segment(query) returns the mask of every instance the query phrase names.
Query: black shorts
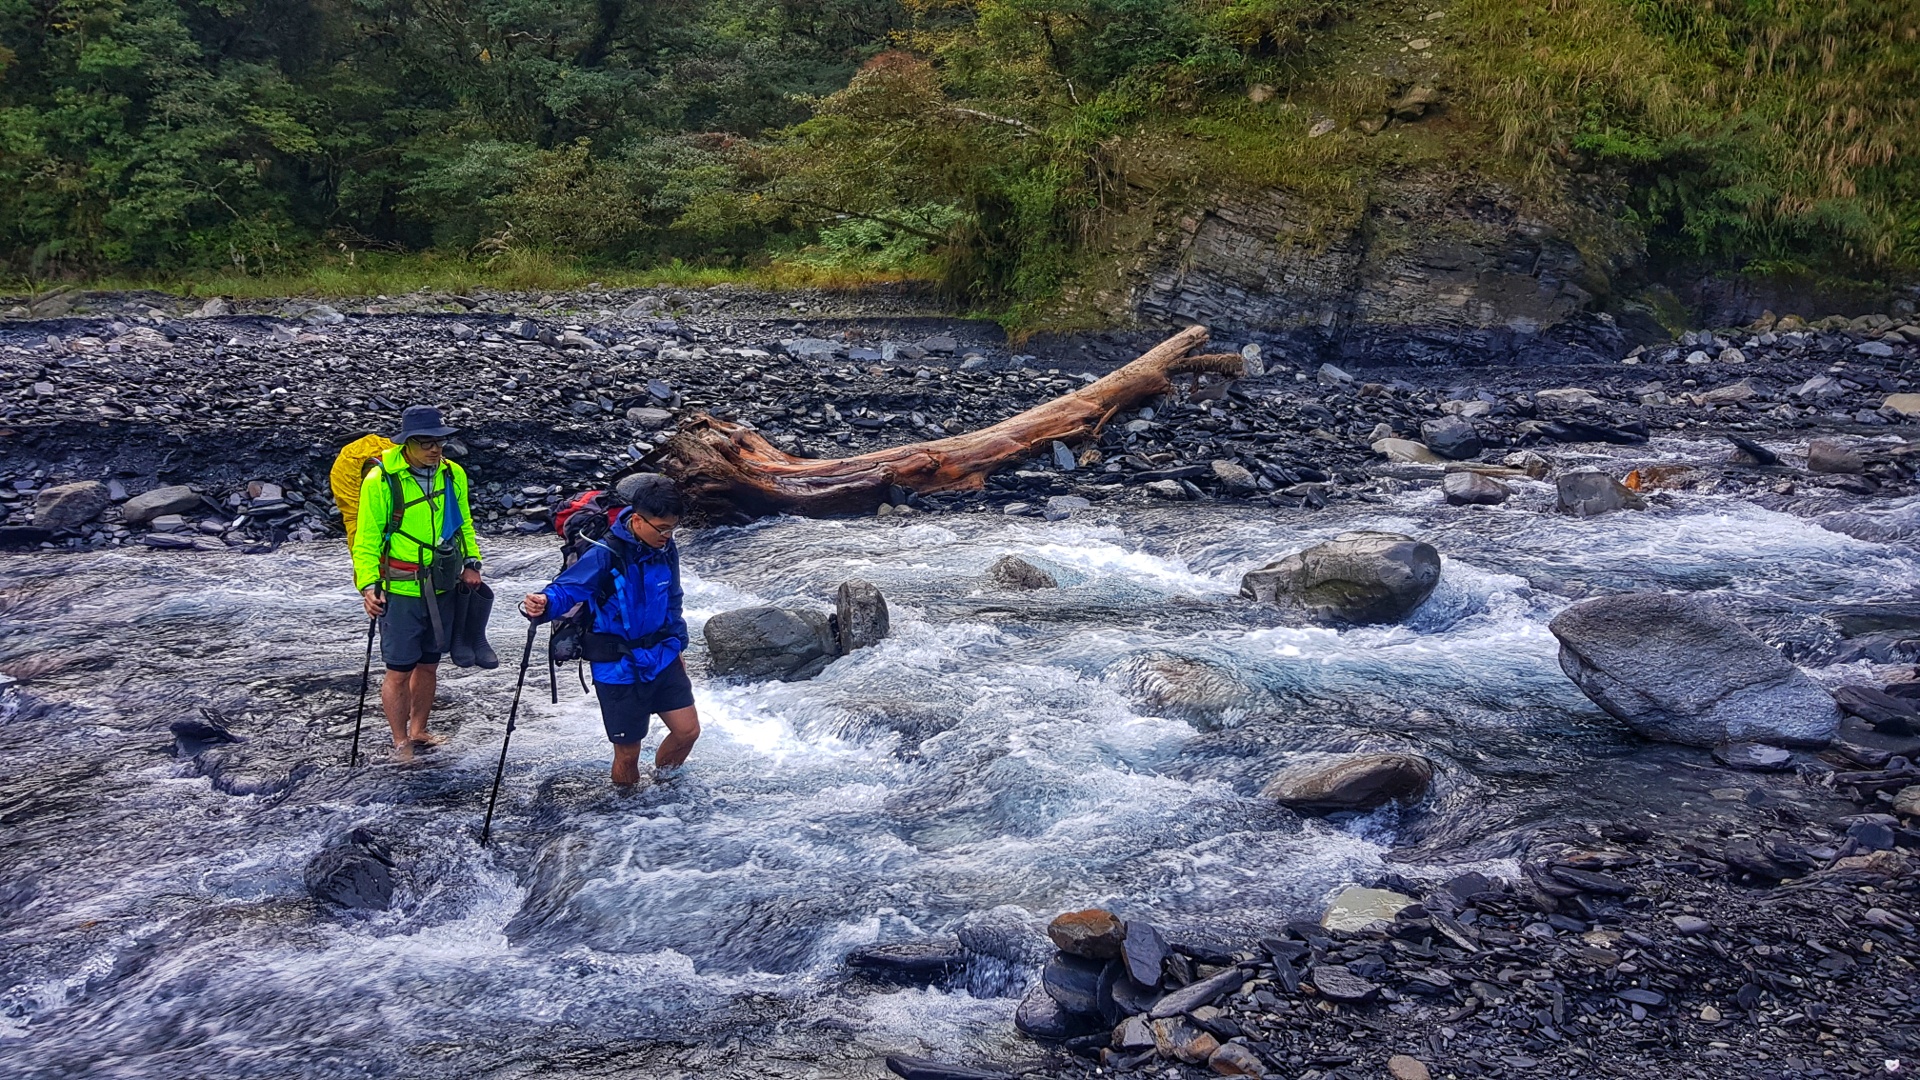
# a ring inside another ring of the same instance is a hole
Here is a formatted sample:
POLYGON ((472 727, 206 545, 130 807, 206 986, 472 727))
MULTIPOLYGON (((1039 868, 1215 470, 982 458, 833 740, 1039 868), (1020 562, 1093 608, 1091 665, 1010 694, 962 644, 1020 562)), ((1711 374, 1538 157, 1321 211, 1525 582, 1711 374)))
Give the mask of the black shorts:
MULTIPOLYGON (((419 665, 435 666, 441 659, 426 603, 420 596, 387 594, 385 613, 379 618, 381 655, 387 669, 397 672, 409 672, 419 665)), ((440 603, 443 628, 450 617, 451 605, 446 603, 448 594, 441 594, 436 598, 440 603)))
POLYGON ((608 739, 615 744, 633 744, 641 742, 647 734, 651 715, 691 707, 694 703, 693 689, 683 662, 677 659, 652 682, 632 684, 596 683, 595 687, 608 739))

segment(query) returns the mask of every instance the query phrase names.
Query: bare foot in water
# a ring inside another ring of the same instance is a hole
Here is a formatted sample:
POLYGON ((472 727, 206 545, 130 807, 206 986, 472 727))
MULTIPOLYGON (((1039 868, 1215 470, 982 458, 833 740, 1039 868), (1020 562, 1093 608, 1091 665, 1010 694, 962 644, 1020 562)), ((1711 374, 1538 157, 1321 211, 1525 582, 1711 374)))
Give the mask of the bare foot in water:
POLYGON ((414 743, 410 740, 395 743, 393 748, 392 759, 395 763, 404 764, 412 763, 414 759, 414 743))
POLYGON ((447 739, 443 736, 429 732, 424 732, 410 735, 411 744, 421 747, 434 747, 444 744, 447 739))

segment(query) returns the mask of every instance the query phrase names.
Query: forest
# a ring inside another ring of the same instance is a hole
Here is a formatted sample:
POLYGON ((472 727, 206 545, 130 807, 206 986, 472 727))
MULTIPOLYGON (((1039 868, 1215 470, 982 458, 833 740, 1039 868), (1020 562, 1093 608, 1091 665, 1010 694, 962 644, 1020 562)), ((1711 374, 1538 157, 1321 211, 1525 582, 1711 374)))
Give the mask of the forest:
POLYGON ((1920 14, 1905 0, 911 0, 0 0, 0 277, 12 281, 287 274, 338 261, 427 256, 478 264, 544 257, 612 271, 667 264, 740 269, 784 263, 930 278, 975 307, 1037 310, 1106 257, 1116 219, 1241 188, 1285 188, 1334 219, 1354 213, 1377 178, 1405 170, 1493 176, 1545 215, 1584 208, 1630 231, 1655 266, 1889 280, 1920 264, 1920 14), (1445 106, 1439 122, 1379 130, 1415 85, 1445 106))

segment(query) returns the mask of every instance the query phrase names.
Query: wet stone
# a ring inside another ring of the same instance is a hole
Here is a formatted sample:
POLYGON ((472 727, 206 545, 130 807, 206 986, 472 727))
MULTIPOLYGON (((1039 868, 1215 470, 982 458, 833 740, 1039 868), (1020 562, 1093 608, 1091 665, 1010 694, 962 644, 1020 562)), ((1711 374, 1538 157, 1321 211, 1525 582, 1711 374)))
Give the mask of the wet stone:
POLYGON ((1100 961, 1064 954, 1055 957, 1042 971, 1041 984, 1049 996, 1068 1012, 1086 1016, 1097 1016, 1101 1013, 1100 980, 1105 964, 1100 961))
POLYGON ((1120 956, 1128 927, 1110 912, 1098 908, 1062 914, 1049 923, 1048 936, 1063 952, 1082 958, 1104 960, 1120 956))
POLYGON ((1788 750, 1759 743, 1742 742, 1720 744, 1713 749, 1712 754, 1715 760, 1727 767, 1746 771, 1767 772, 1785 771, 1792 768, 1793 754, 1788 750))
POLYGON ((1371 999, 1380 989, 1378 985, 1353 973, 1347 966, 1336 964, 1321 964, 1313 967, 1309 977, 1316 989, 1329 1000, 1352 1003, 1371 999))
POLYGON ((1020 590, 1057 589, 1058 583, 1053 575, 1016 555, 1008 554, 1000 557, 988 568, 987 577, 992 584, 1002 588, 1020 590))

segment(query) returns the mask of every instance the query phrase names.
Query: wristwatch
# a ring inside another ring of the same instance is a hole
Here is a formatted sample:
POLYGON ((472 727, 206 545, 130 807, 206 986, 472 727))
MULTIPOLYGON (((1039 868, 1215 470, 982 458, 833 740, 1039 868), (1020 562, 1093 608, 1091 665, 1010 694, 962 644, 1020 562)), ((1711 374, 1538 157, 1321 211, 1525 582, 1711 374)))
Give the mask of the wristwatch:
POLYGON ((471 570, 478 572, 482 570, 482 561, 477 558, 469 558, 465 560, 464 569, 471 570))

